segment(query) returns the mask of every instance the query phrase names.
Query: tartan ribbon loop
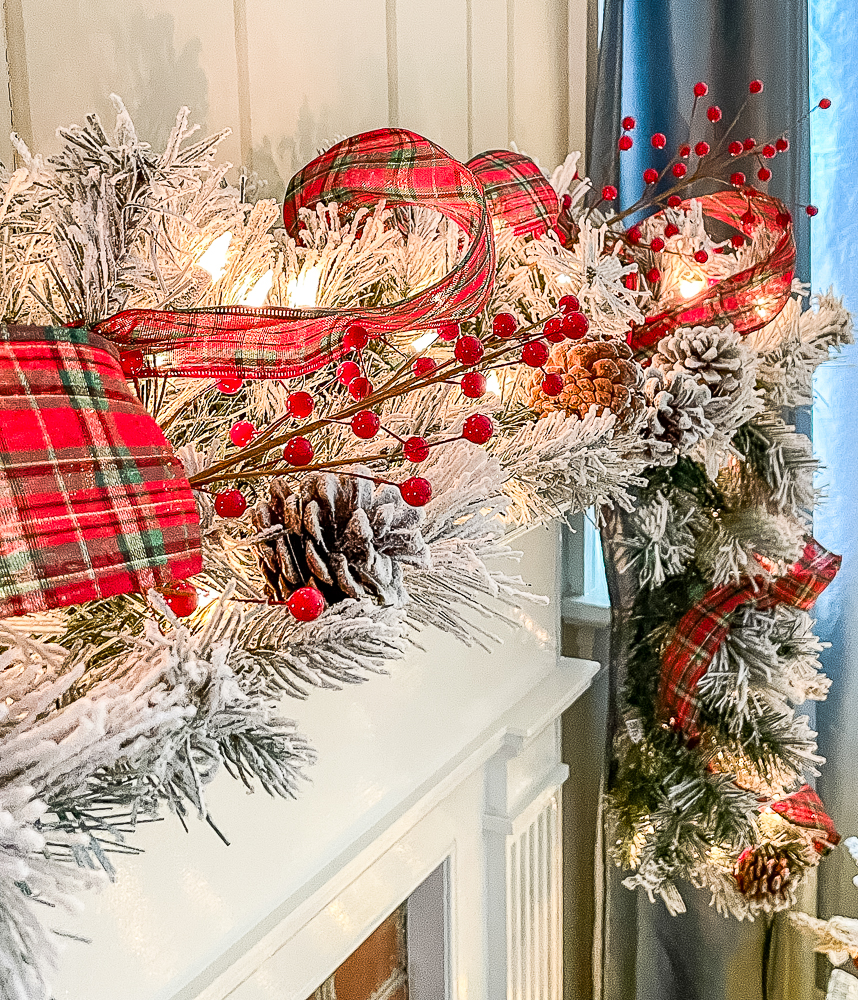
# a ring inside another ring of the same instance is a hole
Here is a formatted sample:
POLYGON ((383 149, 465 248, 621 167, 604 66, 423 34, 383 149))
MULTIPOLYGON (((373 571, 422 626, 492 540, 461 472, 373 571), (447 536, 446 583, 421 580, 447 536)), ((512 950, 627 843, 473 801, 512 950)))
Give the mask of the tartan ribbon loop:
POLYGON ((746 230, 741 217, 750 211, 760 225, 765 225, 775 238, 773 248, 757 263, 720 281, 696 295, 646 319, 642 324, 632 325, 627 341, 639 357, 650 356, 659 340, 681 327, 703 325, 733 326, 740 334, 748 334, 762 328, 776 317, 790 300, 796 261, 796 250, 790 213, 782 202, 758 190, 726 191, 699 197, 704 217, 726 224, 741 232, 746 230))
POLYGON ((771 804, 771 809, 795 825, 811 830, 818 831, 821 835, 817 848, 826 851, 838 845, 841 839, 831 818, 825 810, 825 806, 815 790, 805 783, 799 789, 782 799, 771 804))
POLYGON ((746 579, 736 584, 727 584, 712 589, 681 618, 662 657, 659 697, 660 714, 676 729, 690 736, 695 734, 700 705, 697 689, 717 651, 729 633, 731 615, 743 604, 767 609, 781 602, 807 611, 836 575, 841 563, 841 557, 830 553, 813 538, 809 538, 801 557, 785 575, 772 581, 746 579))
POLYGON ((161 586, 199 572, 202 566, 198 516, 194 499, 182 467, 157 424, 128 388, 114 346, 85 328, 0 326, 0 618, 161 586))
POLYGON ((556 220, 557 198, 536 165, 522 154, 497 152, 477 158, 476 167, 489 186, 488 196, 475 173, 428 139, 402 129, 381 129, 344 139, 308 164, 291 179, 284 202, 284 224, 293 237, 297 237, 301 209, 336 200, 347 213, 382 201, 395 206, 421 206, 439 211, 460 227, 467 243, 462 257, 440 281, 408 298, 389 305, 357 309, 296 309, 281 307, 223 307, 178 311, 131 309, 95 324, 95 331, 122 346, 158 354, 138 370, 141 375, 179 375, 195 377, 292 378, 312 372, 343 356, 342 337, 349 323, 360 322, 374 335, 413 329, 431 328, 472 317, 484 308, 491 294, 496 266, 491 214, 501 215, 519 234, 544 232, 556 220))

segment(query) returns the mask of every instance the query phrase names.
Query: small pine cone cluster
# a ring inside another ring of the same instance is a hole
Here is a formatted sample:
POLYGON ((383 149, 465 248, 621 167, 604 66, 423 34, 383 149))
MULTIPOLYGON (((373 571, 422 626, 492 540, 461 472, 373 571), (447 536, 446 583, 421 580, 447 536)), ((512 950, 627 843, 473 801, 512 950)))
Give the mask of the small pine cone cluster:
POLYGON ((708 387, 713 397, 732 395, 740 386, 744 353, 739 336, 730 325, 722 330, 716 326, 704 327, 682 328, 660 340, 651 364, 665 373, 688 373, 699 383, 708 387))
POLYGON ((647 405, 645 437, 667 444, 680 453, 685 453, 701 440, 710 437, 715 429, 705 414, 705 408, 711 397, 708 389, 685 372, 666 374, 659 369, 649 368, 646 373, 643 389, 643 394, 647 405))
POLYGON ((315 585, 329 604, 351 598, 370 598, 383 605, 403 605, 408 597, 403 578, 403 566, 429 567, 429 551, 421 531, 423 512, 406 504, 397 487, 385 484, 377 486, 362 478, 331 473, 306 474, 295 493, 284 478, 273 479, 268 500, 258 503, 252 513, 253 524, 260 532, 273 527, 282 528, 257 545, 268 595, 283 602, 295 590, 306 585, 315 585))
POLYGON ((735 863, 733 872, 739 892, 755 907, 772 912, 791 906, 802 867, 796 851, 789 845, 764 844, 744 850, 735 863))
POLYGON ((596 406, 598 416, 607 411, 613 413, 621 425, 629 423, 640 405, 636 392, 642 381, 642 369, 633 359, 630 347, 622 340, 593 338, 580 341, 564 341, 554 346, 545 367, 545 373, 560 375, 563 381, 563 389, 557 396, 549 396, 542 391, 543 373, 538 371, 533 373, 528 389, 528 406, 541 415, 559 410, 584 419, 591 406, 596 406))

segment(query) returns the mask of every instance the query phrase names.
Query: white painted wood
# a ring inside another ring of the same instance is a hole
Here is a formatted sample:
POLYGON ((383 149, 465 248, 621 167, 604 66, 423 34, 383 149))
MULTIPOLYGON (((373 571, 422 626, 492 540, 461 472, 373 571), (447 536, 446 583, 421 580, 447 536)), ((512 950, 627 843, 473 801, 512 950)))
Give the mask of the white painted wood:
POLYGON ((507 0, 471 0, 471 18, 472 154, 493 149, 507 149, 509 142, 508 88, 509 84, 508 67, 507 0))

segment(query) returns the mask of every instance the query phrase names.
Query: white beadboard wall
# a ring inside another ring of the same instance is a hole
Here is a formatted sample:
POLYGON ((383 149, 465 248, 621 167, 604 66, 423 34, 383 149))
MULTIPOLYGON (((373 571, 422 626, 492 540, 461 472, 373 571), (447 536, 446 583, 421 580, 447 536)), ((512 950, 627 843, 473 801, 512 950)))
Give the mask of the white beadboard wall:
POLYGON ((0 157, 8 166, 13 160, 8 134, 13 127, 34 150, 49 153, 57 149, 56 127, 82 121, 87 112, 96 111, 108 126, 114 120, 108 94, 117 92, 125 101, 145 139, 162 142, 181 105, 189 105, 193 120, 210 132, 228 125, 234 131, 222 148, 229 161, 247 166, 269 182, 271 196, 279 196, 292 173, 338 137, 390 124, 420 132, 463 160, 482 150, 515 144, 551 168, 570 150, 583 147, 586 79, 587 0, 64 0, 62 0, 5 0, 1 73, 8 74, 9 88, 0 87, 0 157))

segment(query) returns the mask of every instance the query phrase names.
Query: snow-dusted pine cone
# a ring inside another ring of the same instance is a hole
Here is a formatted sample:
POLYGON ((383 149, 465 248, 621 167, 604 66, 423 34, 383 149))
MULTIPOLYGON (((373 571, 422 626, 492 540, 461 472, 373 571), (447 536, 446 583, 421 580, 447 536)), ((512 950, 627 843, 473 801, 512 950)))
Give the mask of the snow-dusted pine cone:
POLYGON ((406 504, 395 485, 374 485, 365 479, 331 473, 308 474, 300 483, 299 492, 293 492, 285 479, 277 478, 271 483, 269 500, 259 502, 251 514, 257 530, 280 526, 285 530, 257 546, 268 592, 277 600, 285 600, 294 589, 313 583, 331 604, 349 598, 369 597, 384 605, 401 605, 408 599, 401 566, 429 567, 429 551, 421 531, 423 512, 406 504))
POLYGON ((639 405, 635 390, 639 387, 642 376, 640 366, 633 360, 631 348, 623 341, 612 339, 590 339, 576 342, 564 341, 554 346, 545 367, 545 373, 561 375, 563 388, 560 394, 553 396, 546 395, 541 388, 544 375, 539 371, 534 372, 528 387, 529 406, 538 413, 544 414, 558 410, 584 418, 591 406, 596 405, 599 416, 606 411, 614 412, 620 425, 629 422, 639 405))
POLYGON ((704 327, 682 328, 660 340, 652 360, 652 366, 661 370, 666 374, 686 372, 691 375, 700 383, 708 387, 713 397, 732 395, 739 387, 742 368, 746 354, 731 324, 722 330, 716 326, 704 327))
POLYGON ((686 372, 666 374, 659 369, 649 368, 646 372, 643 389, 643 394, 647 405, 645 437, 669 444, 681 453, 688 452, 698 441, 711 437, 714 427, 705 415, 705 408, 711 397, 709 390, 686 372))
POLYGON ((749 902, 771 912, 790 906, 795 899, 795 890, 803 868, 800 855, 790 844, 779 845, 764 844, 745 850, 735 862, 734 875, 738 889, 749 902))

